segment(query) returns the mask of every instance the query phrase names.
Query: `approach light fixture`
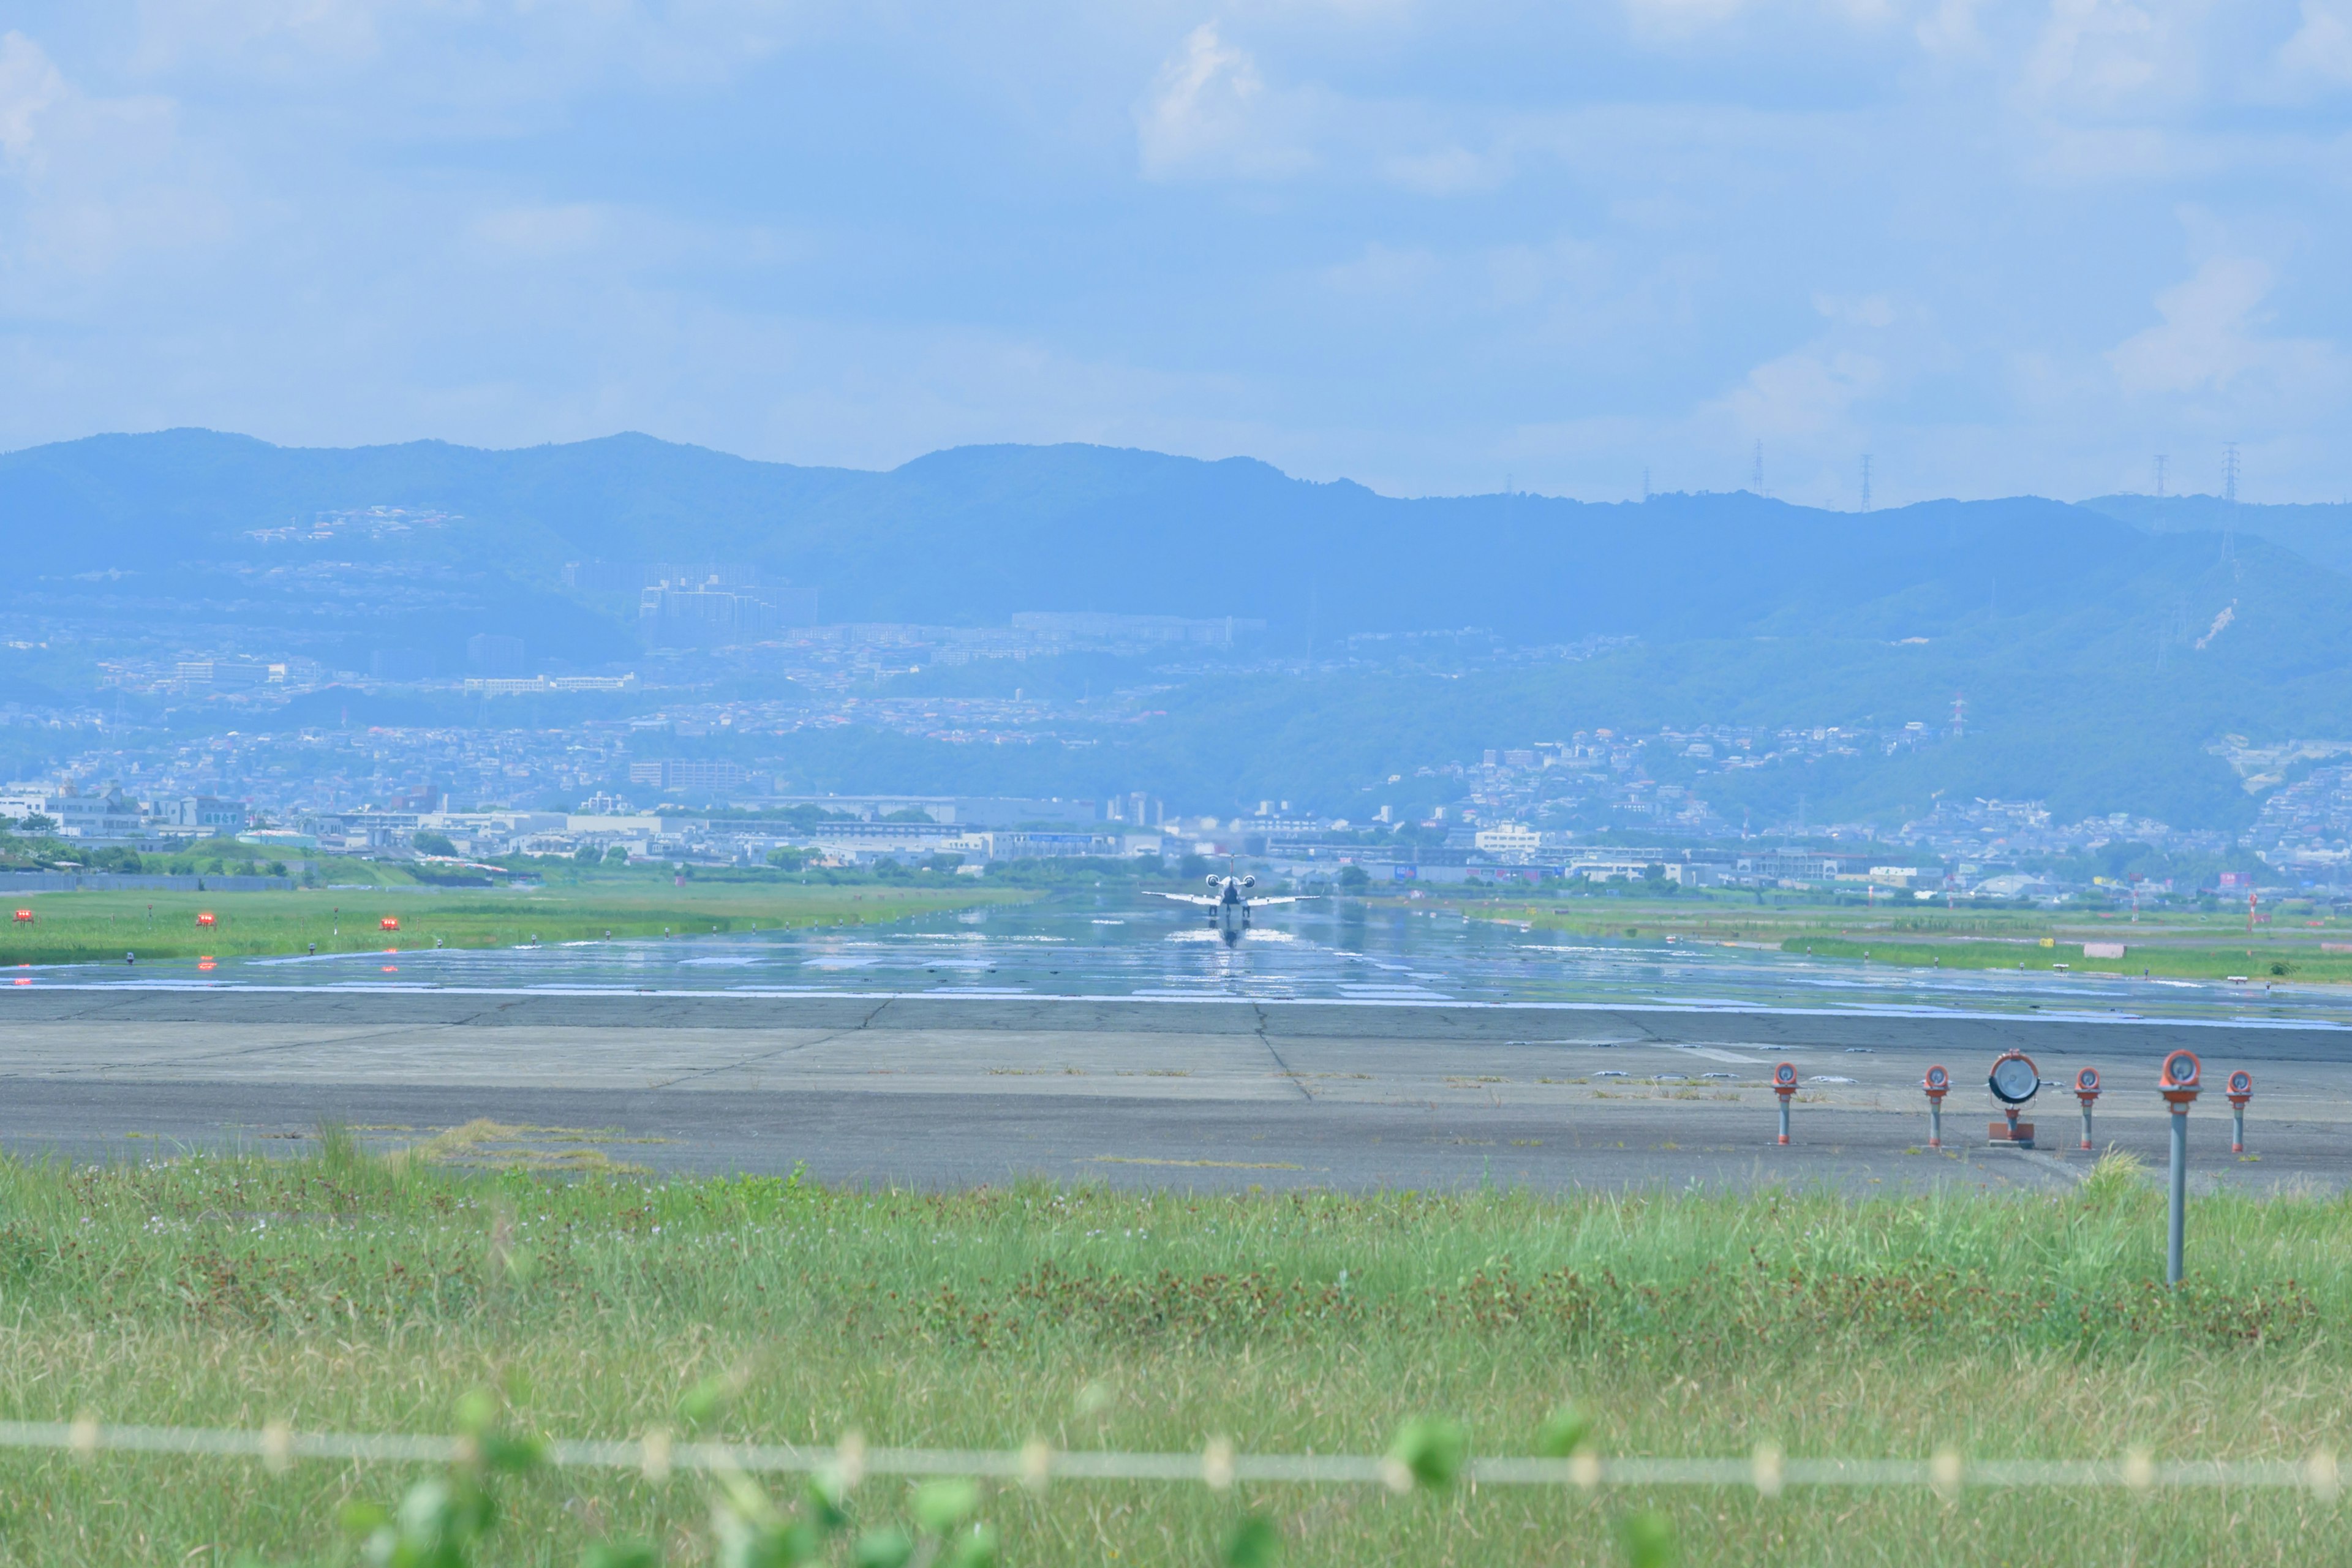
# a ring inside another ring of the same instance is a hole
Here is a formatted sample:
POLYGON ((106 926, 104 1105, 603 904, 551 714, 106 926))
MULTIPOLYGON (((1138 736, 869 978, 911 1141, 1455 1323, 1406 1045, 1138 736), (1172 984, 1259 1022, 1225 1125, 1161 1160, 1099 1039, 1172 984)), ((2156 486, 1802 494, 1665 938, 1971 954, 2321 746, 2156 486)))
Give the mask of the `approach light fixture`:
POLYGON ((2019 1110, 2032 1100, 2042 1085, 2036 1064, 2021 1051, 2011 1050, 1995 1060, 1988 1078, 1989 1090, 2004 1110, 2005 1121, 1989 1125, 1989 1137, 1994 1143, 2032 1149, 2034 1135, 2032 1124, 2019 1122, 2019 1110))

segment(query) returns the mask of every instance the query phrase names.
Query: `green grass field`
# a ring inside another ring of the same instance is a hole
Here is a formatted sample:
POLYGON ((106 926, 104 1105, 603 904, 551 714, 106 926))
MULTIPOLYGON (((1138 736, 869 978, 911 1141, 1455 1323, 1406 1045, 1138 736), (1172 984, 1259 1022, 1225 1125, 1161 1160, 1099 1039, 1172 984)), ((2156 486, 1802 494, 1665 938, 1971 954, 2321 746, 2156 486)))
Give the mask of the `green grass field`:
POLYGON ((2352 954, 2325 953, 2312 944, 2161 942, 2126 946, 2125 958, 2085 956, 2081 940, 2045 948, 2033 942, 2008 942, 1958 941, 1930 943, 1858 937, 1794 936, 1783 942, 1782 952, 1920 967, 2049 971, 2060 968, 2081 973, 2200 979, 2244 978, 2251 984, 2281 981, 2330 983, 2352 982, 2352 954))
POLYGON ((233 893, 73 891, 21 896, 9 910, 30 910, 33 920, 0 925, 0 964, 120 962, 127 951, 144 958, 294 953, 315 942, 320 952, 431 948, 436 941, 454 947, 719 932, 865 922, 1034 897, 1025 891, 960 884, 934 889, 897 887, 804 885, 782 881, 674 883, 648 877, 592 881, 536 889, 357 891, 342 889, 233 893), (386 916, 400 921, 396 933, 380 929, 386 916), (197 922, 205 911, 216 920, 209 929, 197 922))
MULTIPOLYGON (((2303 1197, 2202 1200, 2193 1215, 2188 1287, 2160 1289, 2161 1200, 2142 1177, 2111 1165, 2068 1195, 1850 1201, 1831 1196, 1137 1195, 1039 1186, 948 1194, 824 1191, 778 1179, 666 1181, 606 1173, 571 1180, 362 1156, 333 1138, 318 1155, 86 1169, 0 1165, 0 1416, 354 1431, 448 1431, 469 1389, 499 1389, 512 1428, 614 1438, 679 1425, 687 1392, 717 1374, 740 1388, 707 1429, 727 1438, 901 1445, 1198 1450, 1220 1433, 1252 1452, 1381 1453, 1406 1420, 1438 1415, 1465 1423, 1475 1455, 1529 1454, 1549 1413, 1577 1400, 1608 1455, 1742 1457, 1768 1439, 1794 1456, 2114 1458, 2137 1445, 2161 1458, 2293 1458, 2352 1447, 2352 1202, 2303 1197)), ((1213 1564, 1244 1509, 1273 1521, 1288 1563, 1619 1563, 1621 1521, 1654 1507, 1670 1522, 1684 1563, 1714 1564, 2339 1563, 2352 1554, 2352 1506, 2299 1493, 1910 1492, 1464 1489, 1393 1497, 1379 1488, 1059 1482, 1041 1494, 992 1486, 981 1498, 1007 1563, 1213 1564)), ((335 1520, 350 1500, 394 1501, 422 1467, 300 1461, 280 1475, 250 1459, 0 1452, 0 1556, 12 1564, 353 1563, 335 1520)), ((485 1563, 574 1564, 602 1539, 645 1540, 672 1564, 716 1561, 709 1485, 688 1476, 543 1471, 513 1483, 485 1563)), ((904 1485, 870 1479, 848 1501, 859 1521, 903 1516, 904 1485)))
POLYGON ((1928 968, 2053 970, 2177 978, 2333 984, 2352 982, 2352 952, 2327 952, 2324 944, 2352 946, 2352 921, 2301 901, 2284 907, 2249 933, 2243 915, 2147 912, 2139 921, 2043 911, 1900 905, 1834 907, 1810 898, 1749 903, 1729 895, 1629 896, 1537 901, 1512 896, 1426 900, 1411 906, 1593 938, 1738 943, 1799 954, 1928 968), (2084 943, 2123 944, 2125 957, 2087 957, 2084 943))

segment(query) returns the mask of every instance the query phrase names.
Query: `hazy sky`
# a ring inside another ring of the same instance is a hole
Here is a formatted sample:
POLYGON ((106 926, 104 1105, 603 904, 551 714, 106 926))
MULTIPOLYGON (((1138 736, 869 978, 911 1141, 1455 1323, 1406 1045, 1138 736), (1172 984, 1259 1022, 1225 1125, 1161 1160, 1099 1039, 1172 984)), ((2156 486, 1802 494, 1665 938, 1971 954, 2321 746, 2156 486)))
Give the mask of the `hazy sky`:
POLYGON ((834 5, 781 0, 18 0, 0 10, 0 447, 113 429, 200 424, 306 445, 440 437, 509 446, 635 429, 768 458, 877 467, 960 442, 1085 440, 1268 461, 1401 494, 1527 488, 1589 497, 1745 485, 1760 439, 1768 489, 1801 501, 1853 504, 1862 452, 1874 453, 1876 499, 2147 489, 2166 451, 2174 489, 2219 489, 2224 441, 2241 441, 2247 500, 2338 500, 2352 487, 2352 0, 1450 0, 834 5))

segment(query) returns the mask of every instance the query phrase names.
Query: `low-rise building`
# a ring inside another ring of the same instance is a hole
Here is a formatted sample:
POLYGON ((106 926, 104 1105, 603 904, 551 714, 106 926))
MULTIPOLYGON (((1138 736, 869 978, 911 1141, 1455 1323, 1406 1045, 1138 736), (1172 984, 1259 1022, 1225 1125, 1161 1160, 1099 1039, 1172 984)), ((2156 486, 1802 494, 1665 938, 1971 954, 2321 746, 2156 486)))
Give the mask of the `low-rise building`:
POLYGON ((192 795, 156 802, 152 816, 155 826, 194 831, 209 836, 236 834, 247 826, 248 814, 242 803, 207 795, 192 795))
POLYGON ((1535 829, 1515 821, 1480 829, 1474 836, 1474 847, 1484 853, 1508 856, 1534 856, 1543 846, 1543 835, 1535 829))
MULTIPOLYGON (((148 808, 114 788, 100 794, 85 794, 70 787, 37 794, 20 787, 0 798, 0 814, 20 822, 38 814, 57 825, 50 830, 62 838, 136 839, 152 831, 148 808)), ((236 826, 243 826, 242 808, 238 808, 236 826)))
POLYGON ((730 761, 690 759, 661 759, 633 762, 629 764, 629 783, 664 789, 682 789, 707 792, 739 791, 749 780, 748 769, 730 761))
POLYGON ((1120 856, 1124 851, 1123 835, 1081 832, 1034 831, 974 833, 971 837, 982 845, 990 860, 1005 860, 1053 857, 1120 856))

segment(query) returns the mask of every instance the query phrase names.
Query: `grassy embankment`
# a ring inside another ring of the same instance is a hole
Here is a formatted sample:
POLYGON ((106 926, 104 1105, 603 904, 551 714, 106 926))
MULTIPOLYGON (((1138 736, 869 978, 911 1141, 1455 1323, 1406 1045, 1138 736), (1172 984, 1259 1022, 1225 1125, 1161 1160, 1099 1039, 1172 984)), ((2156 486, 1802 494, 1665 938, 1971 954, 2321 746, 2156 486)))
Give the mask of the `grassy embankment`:
POLYGON ((2168 978, 2352 983, 2352 952, 2326 952, 2322 943, 2352 944, 2352 921, 2307 905, 2290 905, 2249 934, 2242 916, 2145 912, 2137 923, 2041 911, 1895 907, 1874 911, 1799 902, 1749 904, 1701 895, 1667 898, 1576 899, 1552 902, 1505 898, 1424 900, 1413 906, 1594 938, 1759 946, 1795 954, 1931 968, 2053 970, 2168 978), (2124 944, 2124 958, 2085 956, 2084 943, 2124 944))
POLYGON ((20 896, 11 908, 33 910, 31 922, 0 925, 0 964, 121 962, 125 951, 149 958, 295 953, 316 942, 320 952, 431 948, 437 939, 451 947, 681 935, 859 923, 1030 898, 1032 893, 959 883, 935 889, 906 887, 803 885, 786 881, 686 883, 649 878, 590 881, 530 889, 408 889, 397 893, 333 889, 270 892, 68 891, 20 896), (399 920, 396 933, 379 928, 384 916, 399 920), (215 926, 199 927, 199 912, 215 914, 215 926))
MULTIPOLYGON (((2175 1299, 2159 1289, 2162 1201, 2142 1178, 2112 1165, 2067 1195, 1849 1201, 1832 1196, 1132 1195, 1037 1187, 940 1195, 817 1191, 774 1179, 661 1182, 611 1173, 569 1182, 365 1157, 333 1141, 318 1158, 75 1169, 0 1164, 0 1416, 332 1430, 445 1431, 467 1389, 502 1387, 513 1426, 575 1437, 677 1426, 682 1392, 717 1373, 740 1380, 719 1436, 830 1444, 852 1429, 873 1444, 1198 1450, 1221 1433, 1247 1451, 1380 1452, 1404 1420, 1435 1413, 1465 1422, 1476 1454, 1529 1453, 1546 1415, 1571 1397, 1591 1411, 1603 1453, 1739 1457, 1768 1439, 1795 1456, 2113 1458, 2139 1445, 2158 1458, 2292 1458, 2352 1446, 2352 1202, 2203 1199, 2193 1215, 2190 1284, 2175 1299)), ((985 1496, 1008 1563, 1210 1564, 1243 1508, 1279 1521, 1288 1563, 1613 1563, 1615 1521, 1652 1504, 1672 1520, 1686 1563, 2342 1563, 2352 1507, 2296 1493, 1967 1492, 1949 1504, 1923 1492, 1664 1490, 1649 1495, 1492 1488, 1394 1498, 1376 1489, 1061 1482, 1037 1496, 1009 1486, 985 1496)), ((280 1475, 252 1460, 0 1453, 0 1532, 14 1564, 351 1563, 333 1524, 346 1499, 394 1500, 421 1468, 304 1461, 280 1475)), ((711 1561, 709 1491, 696 1479, 565 1471, 517 1482, 489 1561, 571 1565, 600 1536, 655 1541, 673 1564, 711 1561)), ((850 1505, 866 1520, 900 1512, 904 1486, 870 1479, 850 1505)))

